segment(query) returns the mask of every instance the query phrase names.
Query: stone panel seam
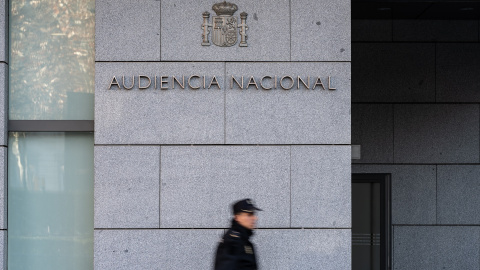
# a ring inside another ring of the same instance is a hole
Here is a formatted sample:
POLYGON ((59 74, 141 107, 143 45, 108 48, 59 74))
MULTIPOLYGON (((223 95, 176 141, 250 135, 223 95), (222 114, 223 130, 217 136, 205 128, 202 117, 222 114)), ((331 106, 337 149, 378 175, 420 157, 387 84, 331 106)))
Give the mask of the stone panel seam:
POLYGON ((393 155, 392 159, 392 163, 395 164, 395 147, 396 149, 395 140, 395 107, 396 107, 394 103, 392 106, 392 141, 393 139, 392 146, 393 144, 392 151, 392 155, 393 155))
POLYGON ((291 1, 293 0, 289 0, 289 31, 290 35, 289 46, 289 50, 290 54, 289 57, 290 63, 292 60, 292 16, 291 1))
POLYGON ((392 109, 391 107, 392 113, 392 120, 391 118, 392 124, 392 164, 395 164, 395 105, 392 104, 392 109))
POLYGON ((158 198, 159 214, 159 218, 158 216, 159 222, 158 227, 161 228, 161 204, 162 182, 161 171, 162 161, 161 157, 162 153, 162 146, 159 146, 159 189, 158 198))
POLYGON ((480 165, 480 163, 398 163, 394 164, 390 163, 355 163, 351 165, 356 165, 378 165, 383 165, 387 166, 392 165, 398 166, 396 165, 405 166, 412 166, 419 165, 417 166, 436 165, 480 165))
POLYGON ((479 225, 477 224, 393 224, 393 226, 404 227, 479 227, 479 225))
POLYGON ((159 45, 160 43, 160 48, 158 48, 160 52, 160 62, 162 62, 162 0, 155 0, 159 2, 160 2, 160 9, 159 13, 160 15, 158 20, 160 21, 160 28, 159 35, 160 40, 159 45))
MULTIPOLYGON (((232 60, 228 60, 229 63, 351 63, 351 61, 339 60, 324 60, 320 61, 312 60, 305 60, 283 61, 274 60, 272 61, 268 61, 262 60, 254 61, 232 60)), ((142 61, 136 60, 113 60, 109 61, 103 60, 98 60, 94 63, 159 63, 159 61, 151 60, 146 60, 142 61)), ((179 60, 177 61, 167 60, 165 61, 160 61, 163 63, 218 63, 224 61, 212 60, 189 60, 191 61, 185 60, 179 60)))
MULTIPOLYGON (((178 228, 174 227, 154 228, 142 228, 133 227, 129 228, 94 228, 95 231, 101 231, 99 230, 106 231, 131 231, 138 230, 138 231, 145 230, 226 230, 231 229, 223 227, 219 228, 203 227, 198 227, 194 228, 190 227, 184 227, 178 228)), ((255 230, 351 230, 351 227, 279 227, 281 228, 273 227, 264 228, 260 227, 255 230)), ((7 231, 7 229, 0 229, 0 231, 7 231)))
MULTIPOLYGON (((235 146, 256 147, 263 146, 267 147, 272 146, 279 146, 283 147, 288 146, 351 146, 351 144, 331 144, 326 143, 322 144, 161 144, 161 146, 166 147, 181 147, 179 146, 188 147, 194 147, 217 146, 235 146)), ((94 144, 94 146, 108 147, 127 146, 158 146, 158 144, 94 144)))
MULTIPOLYGON (((228 92, 224 90, 224 125, 223 124, 224 130, 224 137, 223 144, 226 144, 226 121, 227 123, 226 114, 226 92, 228 92)), ((226 86, 227 80, 226 81, 227 67, 227 62, 224 62, 224 82, 223 84, 225 89, 227 89, 227 84, 226 86)))
POLYGON ((439 210, 438 203, 438 165, 435 165, 435 189, 436 187, 435 194, 435 210, 436 208, 435 215, 435 222, 438 226, 438 223, 439 225, 438 218, 439 213, 438 215, 439 210))
POLYGON ((290 222, 289 225, 291 229, 292 225, 292 146, 290 146, 289 149, 289 175, 290 193, 290 214, 289 218, 290 222))
POLYGON ((437 101, 437 60, 438 54, 437 47, 437 43, 435 43, 434 50, 434 98, 435 104, 437 101))

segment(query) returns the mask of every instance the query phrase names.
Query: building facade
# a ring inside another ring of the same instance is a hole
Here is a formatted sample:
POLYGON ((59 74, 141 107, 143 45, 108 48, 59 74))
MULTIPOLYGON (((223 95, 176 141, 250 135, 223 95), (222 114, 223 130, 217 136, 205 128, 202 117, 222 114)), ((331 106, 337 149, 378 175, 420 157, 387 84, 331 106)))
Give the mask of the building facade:
POLYGON ((480 6, 474 2, 442 1, 392 1, 298 0, 260 1, 237 0, 233 2, 169 0, 25 1, 3 1, 0 16, 1 87, 0 104, 3 149, 0 164, 4 169, 0 193, 0 220, 4 269, 211 269, 216 246, 231 220, 230 203, 242 198, 251 198, 262 210, 254 237, 260 269, 480 269, 480 135, 479 79, 480 61, 480 6))

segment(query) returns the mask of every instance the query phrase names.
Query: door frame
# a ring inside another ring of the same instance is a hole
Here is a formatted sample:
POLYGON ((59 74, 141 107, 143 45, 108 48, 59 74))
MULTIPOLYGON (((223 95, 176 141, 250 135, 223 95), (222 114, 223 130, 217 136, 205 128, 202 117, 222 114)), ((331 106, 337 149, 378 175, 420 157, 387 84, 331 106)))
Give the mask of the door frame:
POLYGON ((380 244, 380 251, 381 269, 389 270, 391 269, 392 261, 391 255, 392 253, 392 236, 391 213, 391 174, 383 173, 352 173, 352 183, 380 183, 380 197, 381 203, 380 207, 381 223, 381 227, 380 231, 381 235, 380 244))

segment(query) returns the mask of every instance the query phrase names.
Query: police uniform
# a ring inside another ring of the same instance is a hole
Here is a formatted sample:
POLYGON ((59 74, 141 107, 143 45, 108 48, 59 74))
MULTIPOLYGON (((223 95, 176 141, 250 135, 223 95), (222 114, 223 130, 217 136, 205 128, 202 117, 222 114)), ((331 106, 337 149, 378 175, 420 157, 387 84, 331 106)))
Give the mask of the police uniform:
MULTIPOLYGON (((225 233, 218 246, 215 261, 215 270, 256 270, 258 269, 256 261, 254 245, 248 239, 253 235, 253 231, 242 226, 233 218, 231 228, 225 233)), ((245 199, 234 204, 233 209, 234 214, 241 212, 251 213, 258 210, 249 199, 245 199)))

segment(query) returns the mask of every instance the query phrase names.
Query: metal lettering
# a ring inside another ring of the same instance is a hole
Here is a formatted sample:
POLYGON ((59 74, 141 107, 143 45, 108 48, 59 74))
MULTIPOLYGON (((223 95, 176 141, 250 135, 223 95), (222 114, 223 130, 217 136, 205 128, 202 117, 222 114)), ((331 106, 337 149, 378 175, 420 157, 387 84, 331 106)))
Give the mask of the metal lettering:
POLYGON ((280 80, 280 86, 285 90, 290 90, 294 85, 294 79, 290 76, 283 76, 280 80), (291 85, 289 87, 285 87, 283 84, 283 80, 286 78, 287 78, 291 80, 291 85))
POLYGON ((233 75, 231 77, 231 89, 233 89, 233 82, 235 82, 238 86, 239 87, 241 88, 239 89, 243 89, 243 85, 244 79, 242 75, 241 80, 241 84, 237 81, 233 75))
POLYGON ((261 85, 262 89, 266 90, 270 90, 273 88, 271 87, 268 88, 264 86, 263 82, 265 78, 273 79, 272 78, 271 76, 265 76, 263 77, 262 77, 260 81, 260 87, 261 85))
POLYGON ((323 84, 323 82, 322 82, 320 77, 317 77, 317 78, 312 90, 315 90, 316 86, 319 85, 321 86, 324 91, 325 89, 325 88, 323 84))
POLYGON ((331 85, 331 78, 332 77, 328 76, 328 90, 336 90, 336 88, 332 88, 331 85))
POLYGON ((139 75, 138 77, 139 89, 146 89, 151 85, 151 81, 150 77, 149 77, 145 75, 139 75), (141 79, 144 78, 148 79, 148 85, 147 85, 143 87, 141 85, 141 79))
POLYGON ((182 83, 179 82, 175 76, 172 76, 172 89, 176 88, 175 87, 175 81, 183 90, 185 87, 184 88, 185 84, 185 77, 186 76, 182 75, 182 83))
POLYGON ((168 76, 160 76, 160 89, 163 90, 168 90, 168 76), (167 84, 165 87, 164 84, 167 84), (167 80, 164 80, 165 79, 167 80))
POLYGON ((213 75, 213 77, 208 87, 208 89, 210 89, 212 85, 215 85, 219 88, 217 89, 221 89, 218 82, 215 75, 214 77, 213 75))
POLYGON ((254 77, 252 76, 251 76, 247 85, 246 89, 248 89, 250 85, 254 85, 258 91, 258 86, 256 82, 254 77))
POLYGON ((133 79, 132 86, 128 88, 128 87, 125 86, 125 76, 122 76, 123 87, 127 90, 131 90, 134 86, 135 82, 135 76, 132 76, 132 81, 133 79))
POLYGON ((112 78, 112 80, 108 89, 109 90, 111 90, 112 85, 117 85, 117 86, 120 90, 121 88, 115 76, 112 78))
POLYGON ((200 86, 196 87, 192 86, 191 83, 192 78, 199 78, 200 80, 200 76, 198 75, 193 75, 189 77, 188 80, 188 85, 190 88, 195 90, 200 88, 200 86))
POLYGON ((303 84, 306 89, 310 89, 310 76, 307 76, 307 82, 306 84, 300 76, 298 76, 297 79, 297 89, 301 88, 300 87, 300 81, 303 84))

